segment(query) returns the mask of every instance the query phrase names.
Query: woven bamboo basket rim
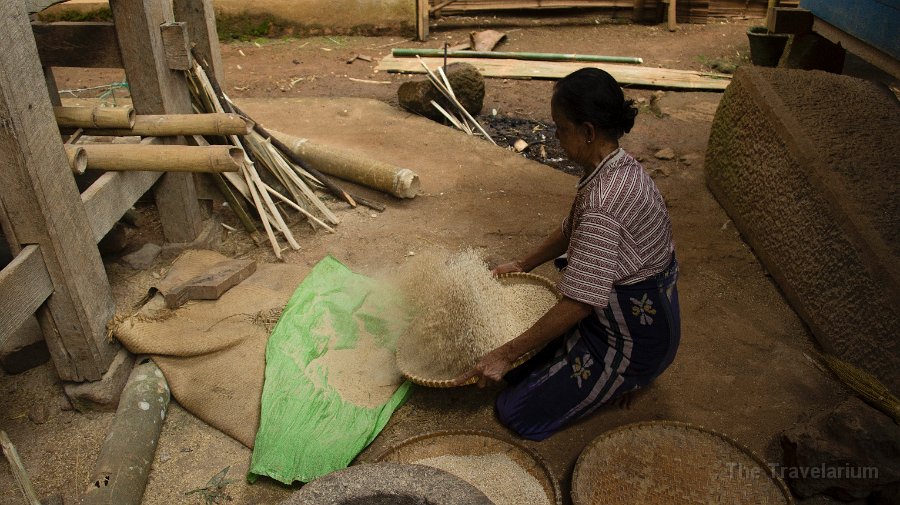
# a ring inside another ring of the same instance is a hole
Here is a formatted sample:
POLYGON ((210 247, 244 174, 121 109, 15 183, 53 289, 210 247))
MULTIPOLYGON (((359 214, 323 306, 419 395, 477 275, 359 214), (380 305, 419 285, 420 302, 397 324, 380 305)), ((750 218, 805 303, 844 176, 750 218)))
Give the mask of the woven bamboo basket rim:
MULTIPOLYGON (((447 388, 460 387, 477 383, 477 378, 473 378, 463 384, 457 385, 453 383, 453 379, 431 379, 400 369, 401 375, 406 379, 415 384, 432 388, 447 388)), ((531 281, 535 284, 542 285, 552 292, 558 300, 561 296, 552 280, 537 274, 521 272, 513 272, 498 275, 497 278, 502 284, 504 280, 510 280, 521 279, 531 281)), ((513 363, 513 368, 520 366, 536 354, 536 351, 532 351, 522 356, 513 363)))
MULTIPOLYGON (((404 452, 418 447, 434 449, 438 444, 434 440, 442 438, 449 439, 470 437, 486 439, 480 447, 486 449, 488 442, 501 446, 506 446, 505 450, 480 453, 472 450, 472 446, 463 444, 446 444, 451 450, 441 455, 462 456, 475 456, 485 454, 495 454, 503 451, 526 471, 538 480, 551 502, 556 505, 562 505, 562 493, 558 480, 548 465, 538 453, 518 442, 485 430, 441 430, 411 437, 396 444, 387 449, 375 458, 375 462, 390 462, 411 463, 412 458, 404 459, 404 452), (532 462, 532 468, 527 468, 520 463, 521 459, 532 462), (520 458, 512 458, 513 453, 520 458)), ((425 459, 431 455, 416 460, 425 459)))
POLYGON ((700 425, 685 422, 665 420, 658 420, 633 423, 620 426, 605 432, 593 439, 580 454, 573 470, 571 485, 571 498, 573 505, 594 505, 589 496, 583 496, 581 482, 596 483, 595 479, 591 479, 586 473, 595 450, 602 444, 612 437, 624 432, 639 429, 661 427, 673 427, 696 431, 710 435, 724 442, 729 446, 745 455, 759 465, 776 486, 783 496, 785 505, 794 505, 794 499, 787 485, 760 456, 739 442, 727 435, 700 425))

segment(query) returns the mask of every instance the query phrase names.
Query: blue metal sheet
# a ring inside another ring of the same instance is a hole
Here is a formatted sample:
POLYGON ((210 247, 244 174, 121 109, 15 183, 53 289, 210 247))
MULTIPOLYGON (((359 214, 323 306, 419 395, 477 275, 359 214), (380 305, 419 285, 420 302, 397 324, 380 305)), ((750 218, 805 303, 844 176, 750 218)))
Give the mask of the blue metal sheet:
POLYGON ((869 44, 900 60, 900 0, 801 0, 800 6, 811 11, 818 18, 869 44))

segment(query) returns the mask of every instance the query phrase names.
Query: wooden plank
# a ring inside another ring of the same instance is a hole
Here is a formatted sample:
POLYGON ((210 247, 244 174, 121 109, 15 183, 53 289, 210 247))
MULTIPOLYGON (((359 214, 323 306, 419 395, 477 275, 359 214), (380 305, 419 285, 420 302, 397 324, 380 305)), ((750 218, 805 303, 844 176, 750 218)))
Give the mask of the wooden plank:
POLYGON ((81 196, 90 224, 94 241, 98 243, 133 204, 142 195, 151 188, 156 181, 162 176, 162 172, 107 172, 94 182, 81 196))
POLYGON ((28 245, 4 268, 0 272, 0 345, 29 317, 33 315, 53 292, 53 286, 38 245, 28 245))
POLYGON ((42 70, 44 74, 45 80, 51 105, 55 107, 61 106, 61 100, 55 78, 51 67, 44 66, 42 70))
MULTIPOLYGON (((730 76, 683 70, 654 68, 631 65, 604 64, 577 62, 544 62, 517 60, 493 60, 487 59, 453 58, 447 62, 465 62, 474 66, 486 77, 529 79, 560 79, 582 67, 595 67, 609 72, 620 84, 663 89, 683 89, 717 91, 723 91, 730 82, 730 76)), ((380 71, 396 73, 425 73, 420 63, 414 59, 385 56, 376 68, 380 71)), ((444 64, 442 58, 421 58, 432 70, 444 64)))
POLYGON ((57 67, 112 68, 122 68, 122 61, 114 24, 106 22, 68 22, 46 23, 34 22, 32 27, 41 61, 44 66, 57 67))
POLYGON ((207 72, 211 72, 221 86, 225 86, 224 74, 212 0, 173 0, 173 8, 176 21, 186 22, 189 41, 197 58, 203 62, 207 72))
POLYGON ((174 70, 189 70, 192 65, 192 61, 189 50, 188 36, 185 23, 181 22, 173 22, 171 23, 165 23, 160 26, 161 34, 168 68, 174 70))
POLYGON ((24 3, 13 2, 0 13, 0 80, 0 196, 15 238, 19 244, 33 244, 39 246, 54 289, 46 304, 50 314, 41 323, 54 364, 61 378, 72 381, 99 380, 119 348, 107 340, 106 326, 116 311, 104 268, 62 146, 49 100, 34 38, 24 3))
POLYGON ((256 261, 247 259, 232 259, 215 264, 206 271, 163 294, 167 307, 171 309, 177 308, 190 300, 215 300, 221 297, 224 293, 250 276, 256 271, 256 261))
POLYGON ((851 52, 898 79, 900 79, 900 60, 896 59, 889 54, 870 44, 816 17, 813 28, 814 32, 837 44, 841 44, 846 50, 851 52))
MULTIPOLYGON (((168 69, 160 28, 161 24, 175 22, 171 3, 167 0, 110 0, 110 6, 115 23, 124 66, 129 84, 134 108, 138 114, 175 114, 192 112, 188 88, 183 72, 168 69)), ((170 173, 165 175, 156 187, 155 195, 165 238, 171 242, 192 242, 201 232, 201 214, 191 173, 170 173)), ((185 143, 181 138, 173 143, 185 143)))

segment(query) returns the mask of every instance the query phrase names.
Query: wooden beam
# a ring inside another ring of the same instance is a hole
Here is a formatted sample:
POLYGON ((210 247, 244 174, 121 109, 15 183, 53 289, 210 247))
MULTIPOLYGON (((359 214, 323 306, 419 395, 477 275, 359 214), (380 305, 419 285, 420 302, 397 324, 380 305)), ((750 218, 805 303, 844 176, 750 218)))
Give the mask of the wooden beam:
POLYGON ((815 32, 833 42, 840 45, 847 50, 860 57, 873 65, 890 74, 896 79, 900 79, 900 61, 889 54, 870 44, 818 18, 815 18, 813 28, 815 32))
POLYGON ((0 196, 15 238, 19 244, 38 244, 53 286, 53 294, 47 299, 48 317, 41 317, 41 324, 54 363, 61 378, 72 381, 99 380, 119 348, 107 340, 106 326, 116 312, 104 267, 98 251, 56 127, 32 30, 23 2, 13 2, 0 11, 0 80, 0 196))
POLYGON ((185 23, 181 22, 174 22, 170 23, 164 23, 160 28, 168 68, 172 70, 189 70, 192 66, 192 60, 190 55, 188 37, 185 23))
POLYGON ((207 72, 211 72, 220 86, 225 86, 224 74, 212 0, 173 0, 173 8, 176 21, 185 22, 188 34, 189 46, 193 48, 199 59, 203 60, 203 65, 207 72))
POLYGON ((120 53, 114 24, 106 22, 66 22, 46 23, 34 22, 32 27, 42 65, 52 67, 122 68, 122 59, 120 53))
POLYGON ((53 286, 38 245, 28 245, 4 268, 0 272, 0 345, 29 317, 33 315, 53 292, 53 286))
MULTIPOLYGON (((132 97, 133 105, 138 114, 184 114, 192 112, 189 92, 183 72, 168 69, 160 28, 161 24, 175 22, 171 2, 167 0, 110 0, 110 6, 116 27, 119 45, 132 97)), ((192 242, 201 232, 201 216, 192 174, 188 173, 170 173, 165 175, 156 187, 155 195, 165 238, 171 242, 192 242)), ((173 142, 184 143, 183 139, 173 142)))
MULTIPOLYGON (((466 62, 476 67, 484 77, 530 79, 560 79, 580 68, 588 66, 599 68, 609 72, 620 84, 663 89, 683 89, 717 91, 723 91, 730 82, 730 76, 684 70, 654 68, 630 65, 574 62, 544 62, 502 59, 498 60, 469 58, 454 58, 448 62, 466 62)), ((385 56, 376 68, 380 71, 410 73, 421 73, 425 72, 418 60, 407 58, 396 58, 392 56, 385 56)), ((420 58, 432 69, 443 65, 442 58, 420 58)))

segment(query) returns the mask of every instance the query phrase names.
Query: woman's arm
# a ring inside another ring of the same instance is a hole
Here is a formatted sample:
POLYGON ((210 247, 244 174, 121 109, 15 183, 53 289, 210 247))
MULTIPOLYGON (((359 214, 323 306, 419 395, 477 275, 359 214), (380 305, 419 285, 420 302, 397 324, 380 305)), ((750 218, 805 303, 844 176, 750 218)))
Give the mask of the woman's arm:
POLYGON ((482 357, 471 370, 454 379, 454 384, 458 386, 464 384, 473 377, 478 377, 478 386, 483 387, 490 381, 498 382, 512 368, 512 364, 520 357, 530 351, 539 349, 568 330, 589 314, 592 309, 590 305, 566 297, 564 297, 530 328, 516 338, 497 348, 482 357))
POLYGON ((496 275, 513 272, 528 272, 548 261, 549 261, 563 254, 567 251, 569 240, 564 236, 561 226, 555 229, 535 250, 522 259, 517 259, 507 263, 498 266, 491 272, 496 275))

